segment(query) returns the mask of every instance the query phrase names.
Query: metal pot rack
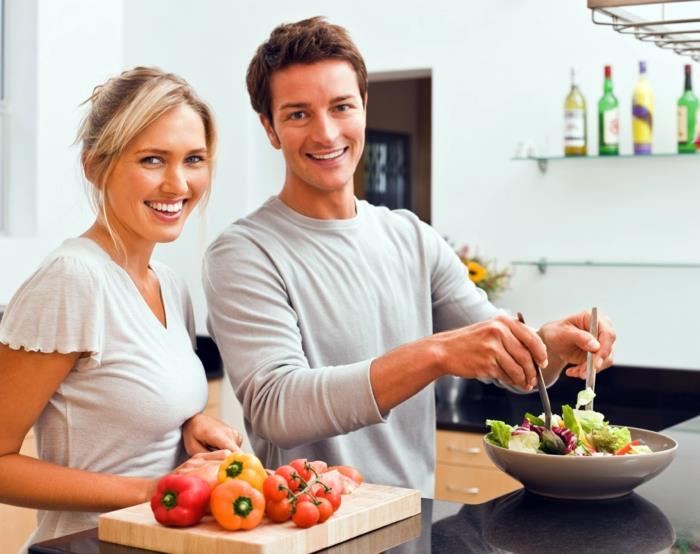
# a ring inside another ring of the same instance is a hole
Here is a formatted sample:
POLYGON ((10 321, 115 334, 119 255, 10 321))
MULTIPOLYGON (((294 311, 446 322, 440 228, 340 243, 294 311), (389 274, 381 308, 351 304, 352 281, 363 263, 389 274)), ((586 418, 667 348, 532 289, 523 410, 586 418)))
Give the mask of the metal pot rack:
POLYGON ((609 26, 622 35, 631 35, 643 42, 651 42, 660 48, 673 51, 677 54, 690 57, 693 61, 700 62, 700 5, 697 0, 588 0, 588 6, 591 10, 592 22, 598 25, 609 26), (697 17, 687 17, 675 19, 665 19, 664 4, 678 2, 690 3, 691 1, 697 4, 697 17), (642 5, 661 5, 661 19, 655 20, 644 20, 635 15, 625 11, 621 8, 642 5))

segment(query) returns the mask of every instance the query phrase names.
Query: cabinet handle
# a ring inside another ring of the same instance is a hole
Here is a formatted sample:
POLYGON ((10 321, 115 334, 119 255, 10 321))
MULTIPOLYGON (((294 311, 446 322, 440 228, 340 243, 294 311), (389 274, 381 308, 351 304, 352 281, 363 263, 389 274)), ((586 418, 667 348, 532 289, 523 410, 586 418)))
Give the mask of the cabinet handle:
POLYGON ((447 447, 448 451, 452 452, 463 453, 472 455, 479 454, 482 450, 478 447, 460 448, 450 444, 447 447))
POLYGON ((472 495, 477 495, 480 491, 480 487, 467 487, 465 488, 455 487, 449 484, 446 487, 449 492, 457 492, 472 495))

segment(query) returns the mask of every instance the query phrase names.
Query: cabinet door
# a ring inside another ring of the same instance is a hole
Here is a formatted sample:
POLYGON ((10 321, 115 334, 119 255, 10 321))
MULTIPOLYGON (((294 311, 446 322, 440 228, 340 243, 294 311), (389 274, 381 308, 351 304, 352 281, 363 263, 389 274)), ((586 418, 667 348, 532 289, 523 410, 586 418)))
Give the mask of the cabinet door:
POLYGON ((468 504, 479 504, 521 488, 521 484, 496 468, 492 469, 483 467, 455 465, 438 463, 436 469, 436 487, 435 498, 442 500, 460 502, 468 504))
POLYGON ((449 431, 441 431, 437 431, 436 456, 438 461, 450 464, 467 465, 473 465, 490 468, 495 467, 485 453, 483 446, 481 434, 449 431))
MULTIPOLYGON (((17 552, 36 527, 36 510, 12 506, 5 504, 0 504, 0 552, 5 553, 12 553, 17 552)), ((20 453, 32 457, 36 457, 36 446, 33 430, 30 430, 25 439, 20 453)))

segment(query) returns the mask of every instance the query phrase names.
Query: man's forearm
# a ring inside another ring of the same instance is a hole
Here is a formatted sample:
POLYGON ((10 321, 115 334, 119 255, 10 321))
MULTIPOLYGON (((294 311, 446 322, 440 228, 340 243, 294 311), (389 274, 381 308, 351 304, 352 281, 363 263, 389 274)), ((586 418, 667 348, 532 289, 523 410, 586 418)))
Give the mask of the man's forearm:
POLYGON ((438 343, 430 337, 397 348, 375 359, 370 366, 370 379, 373 392, 379 409, 382 414, 386 414, 389 410, 411 397, 442 375, 441 367, 441 349, 438 343))

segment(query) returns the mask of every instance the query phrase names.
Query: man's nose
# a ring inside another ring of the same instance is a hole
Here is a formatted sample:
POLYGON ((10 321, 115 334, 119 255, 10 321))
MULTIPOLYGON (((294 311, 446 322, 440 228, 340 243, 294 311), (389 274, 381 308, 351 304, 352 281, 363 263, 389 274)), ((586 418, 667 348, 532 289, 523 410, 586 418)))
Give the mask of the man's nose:
POLYGON ((335 141, 339 134, 339 130, 337 122, 328 114, 321 114, 315 118, 313 128, 312 139, 319 144, 323 144, 332 145, 335 141))

